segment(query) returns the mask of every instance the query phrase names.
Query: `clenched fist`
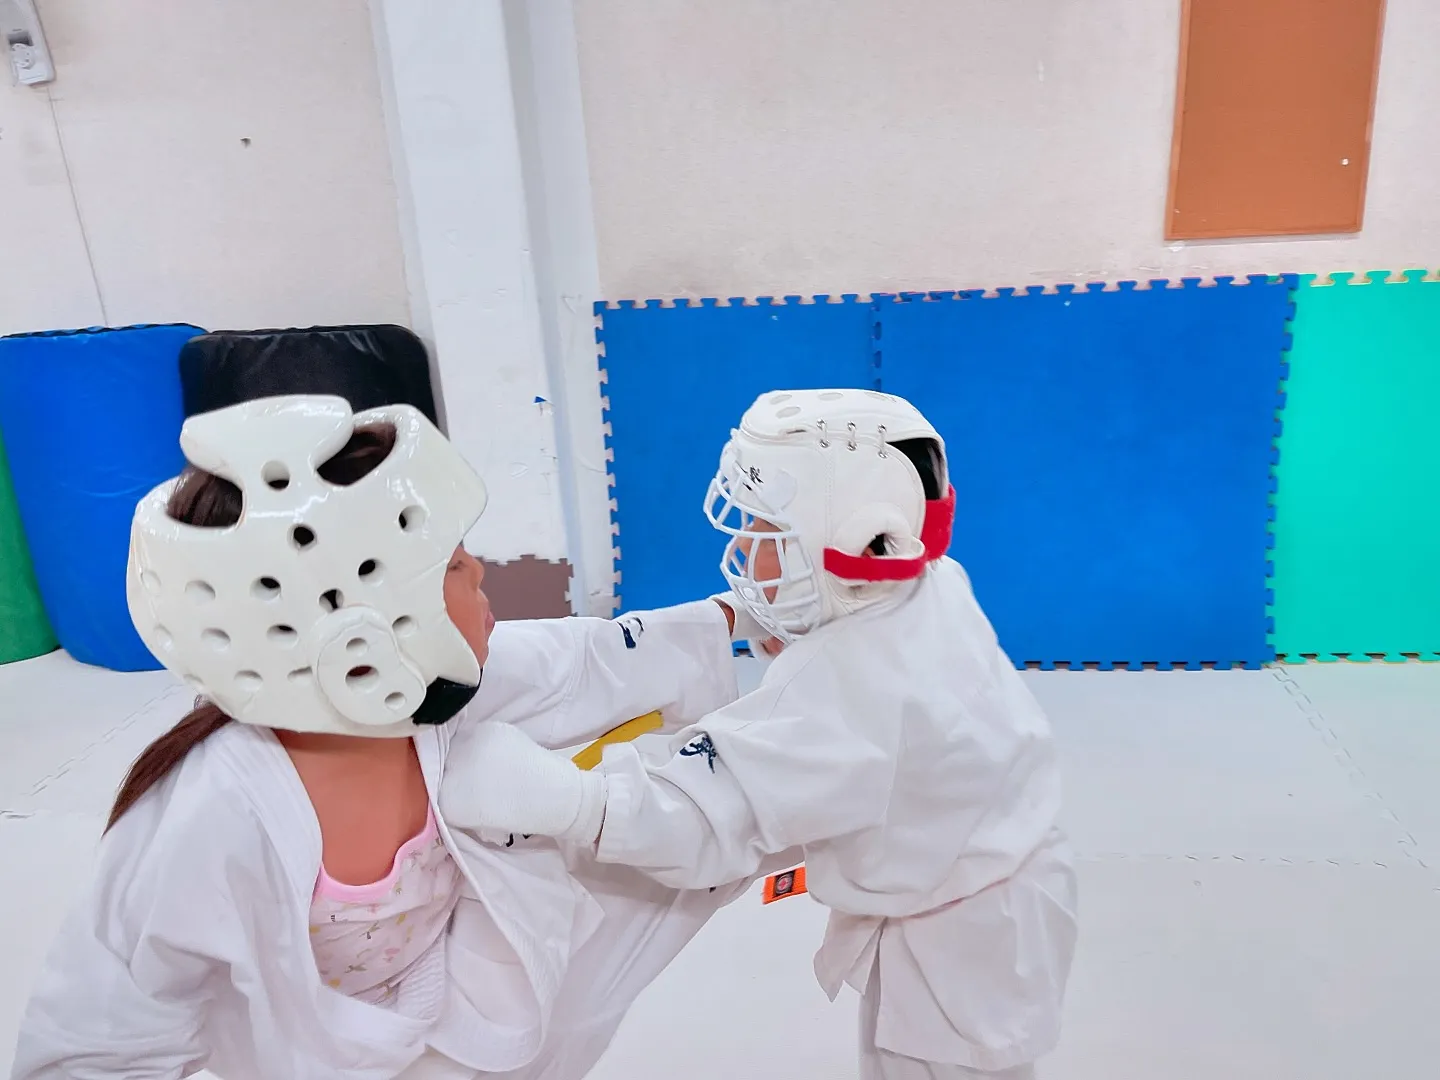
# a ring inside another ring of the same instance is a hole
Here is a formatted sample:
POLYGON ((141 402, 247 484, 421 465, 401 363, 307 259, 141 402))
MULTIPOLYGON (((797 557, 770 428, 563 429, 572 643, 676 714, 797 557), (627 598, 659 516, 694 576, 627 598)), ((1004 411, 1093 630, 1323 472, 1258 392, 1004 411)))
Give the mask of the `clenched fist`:
POLYGON ((603 774, 582 771, 564 756, 541 747, 511 724, 486 722, 453 744, 440 788, 440 810, 447 824, 487 835, 504 834, 543 835, 592 845, 598 838, 604 819, 606 784, 603 774))

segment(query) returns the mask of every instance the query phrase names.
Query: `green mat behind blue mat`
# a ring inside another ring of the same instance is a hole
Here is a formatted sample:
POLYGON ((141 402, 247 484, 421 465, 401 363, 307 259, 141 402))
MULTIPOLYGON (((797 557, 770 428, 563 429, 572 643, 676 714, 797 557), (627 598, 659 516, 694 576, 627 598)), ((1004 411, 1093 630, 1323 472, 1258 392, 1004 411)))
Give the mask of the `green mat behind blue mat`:
POLYGON ((15 503, 8 465, 0 441, 0 664, 26 659, 54 650, 58 645, 45 614, 36 584, 25 538, 15 503))
POLYGON ((1424 271, 1407 272, 1405 282, 1383 283, 1388 273, 1375 270, 1356 283, 1348 273, 1331 275, 1335 285, 1309 274, 1299 288, 1277 478, 1273 588, 1276 651, 1292 661, 1310 653, 1323 660, 1381 655, 1394 661, 1412 653, 1431 660, 1440 655, 1440 304, 1440 282, 1423 281, 1424 271))

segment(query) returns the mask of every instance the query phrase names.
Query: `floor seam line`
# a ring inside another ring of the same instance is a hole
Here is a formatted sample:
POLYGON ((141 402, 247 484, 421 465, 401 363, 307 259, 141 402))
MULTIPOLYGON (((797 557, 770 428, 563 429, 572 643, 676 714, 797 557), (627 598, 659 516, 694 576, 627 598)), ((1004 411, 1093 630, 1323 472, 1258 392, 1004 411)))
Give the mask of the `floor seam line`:
POLYGON ((52 772, 38 780, 25 794, 24 798, 35 798, 42 794, 52 783, 66 775, 72 768, 88 759, 98 750, 115 739, 119 735, 130 730, 143 717, 149 714, 155 707, 176 694, 180 687, 172 686, 134 710, 131 714, 100 737, 82 748, 78 753, 63 762, 52 772))
POLYGON ((1363 768, 1350 752, 1313 700, 1282 665, 1275 665, 1269 669, 1272 675, 1285 690, 1309 725, 1320 737, 1333 757, 1365 799, 1373 802, 1380 811, 1382 817, 1400 833, 1397 844, 1409 860, 1432 874, 1436 871, 1421 855, 1419 841, 1371 781, 1363 768))

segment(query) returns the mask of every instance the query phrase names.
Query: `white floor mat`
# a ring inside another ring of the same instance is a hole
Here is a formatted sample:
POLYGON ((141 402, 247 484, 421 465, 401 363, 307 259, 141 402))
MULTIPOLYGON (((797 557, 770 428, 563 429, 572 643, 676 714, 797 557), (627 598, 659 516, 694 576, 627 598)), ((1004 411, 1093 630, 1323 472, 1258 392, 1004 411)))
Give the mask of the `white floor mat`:
MULTIPOLYGON (((1336 665, 1253 672, 1035 672, 1025 676, 1054 721, 1067 776, 1066 821, 1081 856, 1082 931, 1062 1048, 1040 1071, 1048 1080, 1426 1080, 1440 1059, 1440 875, 1440 771, 1440 665, 1336 665)), ((0 668, 0 842, 10 873, 0 899, 7 962, 0 978, 0 1075, 5 1074, 25 994, 64 911, 89 875, 91 853, 116 783, 136 753, 189 707, 189 694, 163 674, 119 675, 83 667, 58 654, 0 668)), ((764 907, 754 893, 726 909, 640 1000, 593 1080, 719 1080, 778 1075, 814 1080, 854 1080, 855 997, 847 992, 832 1006, 815 984, 809 963, 823 931, 824 911, 804 897, 764 907)), ((754 685, 760 665, 740 661, 741 687, 754 685)))
POLYGON ((1142 672, 1030 672, 1028 680, 1053 721, 1065 765, 1066 824, 1081 854, 1167 857, 1216 856, 1284 862, 1387 863, 1403 857, 1403 832, 1354 778, 1272 671, 1142 672))

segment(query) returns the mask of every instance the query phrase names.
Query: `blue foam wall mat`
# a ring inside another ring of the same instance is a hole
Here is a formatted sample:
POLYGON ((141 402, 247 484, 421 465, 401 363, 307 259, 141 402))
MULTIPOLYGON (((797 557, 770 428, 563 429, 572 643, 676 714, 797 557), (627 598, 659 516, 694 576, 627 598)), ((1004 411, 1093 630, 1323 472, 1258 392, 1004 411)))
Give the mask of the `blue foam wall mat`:
POLYGON ((967 569, 1005 649, 1016 664, 1128 666, 1258 666, 1274 657, 1267 640, 1271 467, 1294 281, 1256 275, 1238 286, 1228 277, 1209 287, 1187 278, 1179 288, 1121 282, 1118 291, 1062 286, 1056 291, 906 295, 876 305, 878 365, 883 389, 909 398, 930 417, 945 438, 958 502, 952 553, 967 569))
POLYGON ((875 387, 874 356, 870 341, 871 305, 848 295, 836 303, 820 295, 809 304, 796 297, 720 306, 713 299, 662 307, 658 301, 595 307, 603 323, 596 336, 603 344, 612 474, 620 610, 646 609, 699 598, 726 588, 718 568, 725 540, 703 517, 702 504, 723 446, 746 408, 762 393, 778 388, 875 387))
POLYGON ((148 670, 160 667, 133 629, 124 596, 131 519, 137 501, 157 484, 179 473, 185 463, 177 442, 184 417, 177 356, 185 342, 204 331, 190 325, 173 325, 21 335, 0 339, 0 423, 11 468, 15 494, 45 609, 61 645, 79 661, 118 670, 148 670))

